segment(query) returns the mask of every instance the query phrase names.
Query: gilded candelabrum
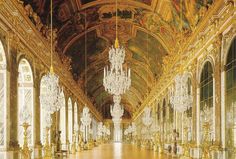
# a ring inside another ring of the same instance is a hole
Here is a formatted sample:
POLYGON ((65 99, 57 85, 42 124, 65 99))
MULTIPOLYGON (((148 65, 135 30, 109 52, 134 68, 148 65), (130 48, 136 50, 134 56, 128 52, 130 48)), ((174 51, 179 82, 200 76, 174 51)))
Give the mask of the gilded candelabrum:
POLYGON ((209 159, 211 158, 210 151, 211 144, 210 143, 210 135, 209 137, 210 129, 210 123, 208 122, 204 122, 203 127, 203 142, 201 146, 202 152, 202 159, 209 159))
POLYGON ((89 149, 88 144, 88 142, 86 141, 84 142, 83 143, 83 150, 88 150, 89 149))
POLYGON ((31 157, 31 152, 33 152, 29 149, 28 144, 28 137, 27 130, 30 125, 26 122, 25 122, 21 125, 24 129, 24 141, 22 149, 21 147, 21 152, 22 158, 26 159, 30 159, 31 157))
POLYGON ((77 150, 78 152, 83 150, 83 139, 81 133, 78 132, 78 143, 77 150))
POLYGON ((217 141, 211 143, 210 138, 210 134, 209 136, 210 130, 210 124, 209 122, 205 122, 203 125, 203 129, 204 133, 203 138, 203 143, 201 147, 202 149, 202 159, 210 159, 211 157, 211 152, 214 151, 222 151, 222 148, 219 142, 215 142, 217 141))
POLYGON ((163 145, 161 141, 161 137, 159 132, 157 132, 155 136, 156 144, 158 148, 155 148, 158 150, 159 154, 160 155, 164 153, 163 149, 163 145))
POLYGON ((76 132, 74 131, 73 135, 73 139, 71 147, 71 153, 74 154, 76 153, 76 132))
POLYGON ((137 147, 141 147, 141 139, 138 138, 136 143, 137 147))
POLYGON ((91 150, 94 146, 94 144, 93 139, 91 133, 88 141, 88 149, 91 150))
POLYGON ((46 127, 46 135, 45 144, 43 150, 44 148, 44 157, 42 158, 47 159, 52 159, 52 149, 50 144, 49 143, 49 134, 50 128, 48 127, 46 127))
POLYGON ((183 146, 184 151, 183 156, 185 158, 190 158, 190 151, 189 153, 190 149, 190 145, 191 146, 189 142, 188 141, 188 127, 185 127, 184 130, 184 136, 185 140, 183 146))

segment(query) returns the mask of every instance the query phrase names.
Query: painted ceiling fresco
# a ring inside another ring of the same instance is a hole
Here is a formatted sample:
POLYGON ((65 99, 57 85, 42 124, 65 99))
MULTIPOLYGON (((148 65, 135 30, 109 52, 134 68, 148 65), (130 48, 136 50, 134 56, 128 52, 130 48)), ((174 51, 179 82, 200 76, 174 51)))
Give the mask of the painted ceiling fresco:
MULTIPOLYGON (((173 54, 177 53, 180 45, 181 38, 190 36, 206 13, 213 4, 213 0, 184 0, 180 6, 180 0, 118 0, 119 41, 126 47, 126 54, 125 65, 131 68, 132 72, 131 76, 132 80, 131 88, 126 94, 122 96, 122 103, 125 108, 125 118, 130 118, 142 103, 149 93, 152 87, 162 74, 163 70, 163 60, 173 54)), ((104 118, 110 118, 110 106, 112 102, 111 96, 105 92, 102 84, 103 72, 104 66, 108 64, 108 49, 114 43, 115 33, 115 17, 116 13, 115 6, 115 1, 105 0, 53 0, 53 25, 57 30, 57 44, 56 49, 63 63, 64 61, 66 66, 70 65, 68 69, 72 74, 75 81, 83 88, 87 90, 89 97, 98 111, 102 114, 104 118), (85 28, 87 31, 87 56, 85 57, 85 28), (87 82, 85 82, 85 75, 87 75, 87 82), (88 63, 85 67, 85 59, 88 63)), ((49 25, 49 0, 24 0, 24 5, 30 4, 45 25, 49 25)))

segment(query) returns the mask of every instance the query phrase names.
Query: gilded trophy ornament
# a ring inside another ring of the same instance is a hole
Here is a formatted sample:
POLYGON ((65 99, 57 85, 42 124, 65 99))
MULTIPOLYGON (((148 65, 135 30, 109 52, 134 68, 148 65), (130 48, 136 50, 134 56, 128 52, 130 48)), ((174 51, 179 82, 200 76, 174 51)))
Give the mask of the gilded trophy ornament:
POLYGON ((21 151, 21 154, 22 158, 26 159, 30 159, 31 157, 32 150, 29 149, 28 144, 28 139, 27 130, 30 125, 26 122, 25 122, 21 125, 24 129, 24 141, 23 146, 20 151, 21 151))
POLYGON ((46 127, 46 133, 45 144, 43 148, 44 152, 44 156, 43 159, 52 159, 53 158, 52 155, 52 150, 51 146, 49 142, 49 136, 50 128, 48 127, 46 127))
POLYGON ((73 140, 71 146, 71 153, 74 154, 76 153, 76 136, 77 136, 75 131, 74 130, 73 136, 73 140))

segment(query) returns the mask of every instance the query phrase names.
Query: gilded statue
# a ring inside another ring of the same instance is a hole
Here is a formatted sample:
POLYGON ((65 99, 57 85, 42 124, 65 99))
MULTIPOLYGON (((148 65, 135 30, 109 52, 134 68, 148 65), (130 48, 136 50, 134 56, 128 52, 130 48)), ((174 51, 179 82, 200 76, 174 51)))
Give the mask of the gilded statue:
POLYGON ((43 26, 43 25, 39 16, 38 16, 34 11, 32 15, 35 25, 35 26, 38 31, 42 31, 41 30, 43 26))
POLYGON ((81 133, 79 133, 78 136, 78 146, 77 151, 79 151, 83 150, 83 139, 81 133))
POLYGON ((25 14, 29 17, 31 17, 33 13, 33 9, 32 9, 31 5, 27 4, 25 7, 25 14))

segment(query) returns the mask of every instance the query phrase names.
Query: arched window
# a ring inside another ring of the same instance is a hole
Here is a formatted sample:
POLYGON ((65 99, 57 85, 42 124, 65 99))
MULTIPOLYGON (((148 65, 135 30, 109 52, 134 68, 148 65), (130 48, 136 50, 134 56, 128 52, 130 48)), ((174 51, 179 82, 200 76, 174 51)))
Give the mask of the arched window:
POLYGON ((174 109, 170 102, 170 100, 168 105, 169 107, 169 119, 168 119, 170 122, 171 123, 175 122, 174 121, 174 109))
MULTIPOLYGON (((46 134, 46 125, 47 127, 46 117, 48 114, 48 112, 43 108, 47 107, 45 106, 41 103, 40 104, 40 140, 43 145, 45 144, 46 134)), ((45 94, 46 90, 46 85, 47 79, 46 81, 46 76, 43 76, 40 82, 40 96, 44 94, 45 94)), ((49 131, 49 139, 51 138, 51 134, 49 131)), ((51 141, 50 139, 49 141, 51 141)))
POLYGON ((211 139, 213 139, 214 132, 213 131, 213 69, 211 64, 208 60, 204 65, 201 73, 200 80, 200 115, 201 113, 200 121, 200 125, 201 139, 202 141, 203 134, 202 125, 204 121, 205 120, 206 120, 211 123, 211 130, 210 136, 211 134, 211 139))
POLYGON ((30 126, 28 129, 28 141, 29 145, 33 146, 33 129, 34 125, 33 120, 34 115, 33 112, 33 78, 32 71, 30 65, 26 59, 22 59, 19 64, 18 69, 18 114, 18 140, 20 145, 22 146, 23 144, 23 130, 22 126, 21 126, 24 122, 22 118, 22 114, 23 112, 28 114, 29 115, 26 121, 30 126))
MULTIPOLYGON (((45 141, 46 133, 46 123, 45 119, 46 119, 45 115, 47 115, 47 114, 42 103, 40 103, 40 140, 43 145, 44 145, 45 141)), ((45 87, 47 80, 46 82, 46 78, 47 77, 43 76, 40 82, 40 96, 46 91, 46 87, 45 87)), ((50 132, 49 134, 51 134, 50 132)))
POLYGON ((226 95, 225 99, 226 103, 225 102, 226 108, 226 141, 227 148, 232 147, 233 149, 234 145, 234 136, 232 130, 236 121, 236 38, 235 38, 232 43, 227 56, 226 67, 225 65, 226 71, 226 95))
POLYGON ((188 95, 191 95, 192 93, 192 84, 190 76, 187 81, 188 91, 188 95))
MULTIPOLYGON (((163 101, 162 114, 163 128, 163 130, 164 134, 165 134, 167 130, 166 129, 166 100, 164 99, 163 101)), ((164 135, 165 137, 167 136, 165 135, 164 135)))
MULTIPOLYGON (((97 135, 98 125, 97 121, 93 118, 92 121, 92 130, 93 134, 91 135, 93 135, 93 139, 96 139, 97 135)), ((122 135, 119 136, 122 137, 122 135)), ((122 130, 122 126, 121 129, 122 130)), ((120 132, 122 133, 122 131, 120 132)))
MULTIPOLYGON (((187 81, 188 91, 188 95, 192 95, 192 82, 190 76, 187 81)), ((186 113, 188 118, 191 118, 192 116, 192 105, 189 105, 191 106, 187 109, 186 113)))
POLYGON ((211 63, 208 61, 207 61, 204 66, 201 74, 200 85, 200 103, 201 109, 202 111, 205 105, 209 107, 213 107, 213 69, 211 63))
POLYGON ((0 40, 0 117, 1 115, 0 122, 0 147, 5 147, 6 145, 6 59, 4 49, 2 44, 0 40))
POLYGON ((73 135, 73 111, 71 98, 69 98, 68 103, 68 134, 70 145, 72 143, 73 135))
MULTIPOLYGON (((183 129, 187 128, 186 127, 188 128, 188 132, 187 139, 183 139, 186 140, 190 141, 192 138, 192 120, 193 122, 192 115, 192 105, 189 105, 188 109, 185 111, 183 120, 187 122, 184 122, 183 125, 183 129)), ((189 76, 187 82, 187 86, 188 90, 187 91, 188 95, 192 95, 192 82, 190 77, 189 76)))
POLYGON ((166 117, 166 102, 164 98, 163 103, 163 121, 165 121, 166 117))
POLYGON ((78 113, 77 108, 78 110, 77 106, 78 106, 76 102, 74 104, 74 128, 78 127, 78 113))
POLYGON ((66 112, 65 97, 63 92, 64 101, 63 105, 60 110, 60 125, 61 137, 61 141, 63 148, 62 146, 63 150, 65 145, 66 145, 66 112))
POLYGON ((159 123, 160 117, 160 104, 158 102, 157 111, 157 119, 159 123))

